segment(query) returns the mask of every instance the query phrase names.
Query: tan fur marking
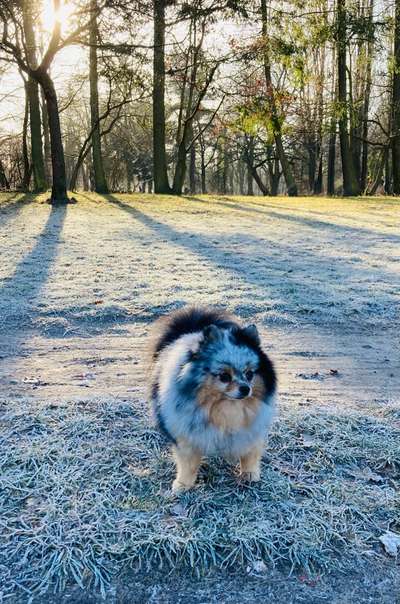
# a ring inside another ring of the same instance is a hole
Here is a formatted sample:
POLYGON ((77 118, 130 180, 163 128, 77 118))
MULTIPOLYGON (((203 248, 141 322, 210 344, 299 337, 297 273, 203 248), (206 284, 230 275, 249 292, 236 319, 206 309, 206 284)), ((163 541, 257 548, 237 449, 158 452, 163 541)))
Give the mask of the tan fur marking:
POLYGON ((187 490, 194 486, 196 481, 198 472, 202 457, 200 452, 190 446, 186 441, 178 442, 178 446, 172 448, 176 464, 177 474, 172 486, 172 490, 175 492, 179 492, 187 490))
POLYGON ((261 468, 261 459, 263 448, 263 444, 264 443, 260 442, 247 453, 244 456, 240 457, 240 476, 246 480, 252 481, 256 481, 260 480, 261 468))
POLYGON ((244 428, 249 427, 257 414, 261 403, 260 399, 265 393, 263 382, 257 375, 253 381, 253 391, 252 396, 244 399, 235 399, 225 398, 224 393, 217 389, 213 382, 212 378, 208 377, 204 384, 199 390, 197 399, 199 404, 206 410, 210 423, 219 429, 224 432, 234 432, 244 428))

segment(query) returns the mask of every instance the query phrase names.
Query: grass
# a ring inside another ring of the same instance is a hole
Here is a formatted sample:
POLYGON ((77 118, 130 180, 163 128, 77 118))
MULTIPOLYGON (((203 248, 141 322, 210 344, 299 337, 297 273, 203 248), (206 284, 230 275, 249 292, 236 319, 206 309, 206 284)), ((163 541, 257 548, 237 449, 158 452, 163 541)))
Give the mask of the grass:
POLYGON ((60 592, 71 579, 82 585, 89 583, 104 591, 111 578, 126 566, 185 566, 199 574, 211 566, 222 567, 251 566, 262 560, 272 565, 283 563, 312 572, 339 566, 366 556, 380 556, 378 537, 388 528, 395 531, 400 529, 397 486, 400 466, 400 415, 398 407, 389 405, 376 415, 337 414, 321 411, 306 412, 285 406, 280 421, 276 423, 265 454, 261 484, 254 486, 238 485, 232 468, 222 461, 205 464, 196 490, 177 499, 168 492, 173 476, 173 464, 161 438, 128 403, 119 401, 91 401, 48 406, 27 414, 22 405, 4 411, 1 423, 1 589, 3 597, 21 590, 30 595, 38 595, 50 588, 60 592))
MULTIPOLYGON (((314 572, 353 565, 363 558, 386 556, 378 539, 387 529, 400 532, 398 488, 400 473, 400 410, 394 399, 356 407, 348 392, 339 390, 344 411, 322 406, 296 405, 297 397, 287 393, 266 450, 261 483, 252 487, 237 484, 233 468, 221 460, 205 463, 196 490, 177 499, 168 492, 173 478, 173 461, 159 434, 152 429, 141 393, 146 378, 135 364, 126 380, 137 388, 129 403, 108 395, 90 399, 71 396, 67 379, 54 401, 39 388, 31 398, 6 397, 0 404, 0 602, 18 594, 39 599, 48 588, 60 593, 70 580, 104 591, 117 574, 130 566, 181 566, 199 574, 211 567, 256 567, 258 562, 314 572)), ((118 375, 119 357, 104 346, 115 334, 132 362, 139 362, 148 322, 156 315, 187 302, 219 303, 268 332, 270 324, 297 338, 304 352, 301 327, 311 327, 317 336, 324 328, 352 330, 356 348, 358 331, 382 334, 398 328, 398 199, 251 198, 207 196, 181 198, 146 195, 77 195, 79 203, 65 210, 20 203, 24 196, 0 194, 0 253, 2 258, 0 292, 0 327, 8 342, 5 353, 12 378, 23 354, 28 380, 32 355, 32 373, 45 362, 62 382, 55 349, 62 348, 69 368, 84 359, 80 337, 108 356, 118 375)), ((310 383, 306 380, 299 387, 305 400, 310 383)), ((363 385, 361 396, 368 398, 368 382, 363 385)), ((46 195, 27 200, 44 202, 46 195)), ((391 353, 381 350, 382 361, 391 353)), ((313 399, 320 400, 314 384, 313 399)), ((394 379, 386 385, 395 391, 394 379)), ((331 388, 342 389, 340 380, 331 388)))

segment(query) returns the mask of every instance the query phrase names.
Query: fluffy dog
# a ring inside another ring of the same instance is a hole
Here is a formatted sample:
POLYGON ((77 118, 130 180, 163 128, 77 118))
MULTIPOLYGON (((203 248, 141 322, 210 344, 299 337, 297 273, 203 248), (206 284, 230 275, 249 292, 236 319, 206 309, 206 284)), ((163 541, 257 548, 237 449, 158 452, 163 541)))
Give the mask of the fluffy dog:
POLYGON ((256 326, 241 327, 237 320, 226 312, 211 308, 186 307, 157 320, 153 327, 150 350, 152 370, 151 389, 150 396, 158 426, 172 444, 176 464, 177 474, 172 486, 174 492, 186 491, 195 484, 202 456, 221 456, 228 459, 240 459, 240 475, 248 481, 258 481, 260 477, 260 464, 264 438, 274 415, 274 396, 276 389, 276 376, 272 363, 261 347, 256 326))

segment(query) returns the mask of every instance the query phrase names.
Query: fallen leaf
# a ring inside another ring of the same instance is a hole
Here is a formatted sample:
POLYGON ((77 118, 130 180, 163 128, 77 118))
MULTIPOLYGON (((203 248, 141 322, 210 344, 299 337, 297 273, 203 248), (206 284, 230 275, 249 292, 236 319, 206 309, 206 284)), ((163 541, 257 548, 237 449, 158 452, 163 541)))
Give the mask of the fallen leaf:
POLYGON ((387 554, 391 556, 396 557, 400 548, 400 534, 394 533, 388 530, 386 533, 379 537, 380 542, 382 543, 387 554))
POLYGON ((263 560, 258 560, 253 563, 253 570, 258 573, 264 573, 267 571, 267 567, 263 560))
POLYGON ((305 574, 298 576, 299 581, 311 587, 315 587, 317 584, 320 578, 320 576, 318 575, 314 578, 312 578, 305 574))
POLYGON ((297 377, 308 380, 323 380, 324 378, 323 376, 318 373, 320 372, 316 372, 309 374, 301 373, 297 374, 297 377))
POLYGON ((186 509, 182 504, 178 503, 177 504, 172 506, 170 509, 171 513, 172 513, 176 516, 181 517, 187 517, 188 514, 186 509))

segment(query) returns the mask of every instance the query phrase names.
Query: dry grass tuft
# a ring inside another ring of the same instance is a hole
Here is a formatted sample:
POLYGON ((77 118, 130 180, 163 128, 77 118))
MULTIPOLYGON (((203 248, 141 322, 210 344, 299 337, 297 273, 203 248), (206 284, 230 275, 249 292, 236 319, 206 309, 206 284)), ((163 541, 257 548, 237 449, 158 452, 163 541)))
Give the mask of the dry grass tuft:
POLYGON ((5 598, 21 590, 32 596, 52 589, 59 592, 71 578, 81 585, 92 583, 103 592, 112 576, 128 565, 183 565, 199 572, 211 566, 223 567, 252 564, 261 559, 272 565, 284 563, 308 569, 329 568, 363 556, 380 555, 379 537, 387 528, 400 529, 400 515, 395 493, 400 464, 400 434, 399 409, 389 405, 376 415, 336 415, 322 410, 309 413, 284 409, 280 421, 276 423, 265 455, 262 483, 252 487, 238 485, 231 469, 223 462, 204 464, 197 490, 176 500, 168 492, 173 475, 173 465, 160 437, 127 402, 82 402, 31 410, 27 402, 4 409, 1 424, 0 458, 1 470, 1 508, 0 593, 5 598))

